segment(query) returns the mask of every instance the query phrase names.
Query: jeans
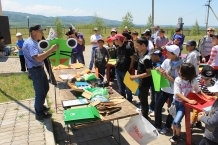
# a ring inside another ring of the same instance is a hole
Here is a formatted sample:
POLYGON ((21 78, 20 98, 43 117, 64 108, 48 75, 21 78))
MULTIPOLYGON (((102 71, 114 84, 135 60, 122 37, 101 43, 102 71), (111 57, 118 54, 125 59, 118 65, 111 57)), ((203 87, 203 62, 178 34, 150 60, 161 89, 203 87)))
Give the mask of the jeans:
POLYGON ((95 50, 97 47, 93 47, 92 50, 91 54, 91 58, 90 62, 89 69, 92 70, 94 62, 94 58, 95 50))
POLYGON ((149 107, 150 110, 154 111, 155 110, 155 106, 157 101, 156 100, 158 99, 156 98, 160 96, 160 91, 158 92, 154 90, 154 86, 151 86, 150 89, 151 97, 151 101, 149 107))
POLYGON ((177 102, 179 101, 174 100, 174 102, 176 109, 176 115, 173 121, 173 125, 174 124, 176 128, 181 128, 181 124, 180 123, 183 118, 185 113, 185 109, 183 103, 181 102, 177 102))
POLYGON ((10 49, 7 45, 4 49, 5 55, 6 56, 10 55, 10 49))
POLYGON ((217 145, 218 143, 214 142, 210 140, 205 137, 204 137, 199 144, 200 145, 217 145))
POLYGON ((33 68, 35 67, 29 69, 29 73, 33 82, 34 89, 35 91, 35 105, 34 103, 35 111, 36 115, 39 116, 43 114, 44 113, 43 110, 43 105, 45 101, 46 96, 49 89, 49 85, 47 77, 43 68, 41 67, 37 67, 33 68))
POLYGON ((71 64, 76 63, 77 63, 77 61, 78 59, 78 62, 84 64, 85 65, 84 57, 83 52, 81 52, 73 53, 72 51, 71 56, 71 64))
POLYGON ((105 72, 105 68, 106 70, 105 65, 96 65, 96 66, 98 69, 99 77, 102 82, 104 80, 105 72))
POLYGON ((143 115, 147 120, 148 118, 148 97, 149 87, 139 87, 139 95, 138 96, 141 103, 142 116, 143 115))
POLYGON ((132 92, 128 89, 130 88, 126 87, 124 83, 123 84, 125 74, 127 73, 116 69, 115 72, 116 72, 116 76, 117 80, 118 88, 120 95, 121 95, 126 98, 126 93, 127 95, 127 100, 130 102, 132 102, 132 92))
MULTIPOLYGON (((161 128, 162 124, 162 110, 163 106, 167 100, 168 98, 170 102, 170 103, 168 107, 170 107, 173 99, 173 95, 175 94, 171 94, 161 91, 160 94, 161 95, 156 98, 157 99, 155 110, 155 127, 157 128, 161 128)), ((173 122, 173 118, 172 115, 168 114, 166 121, 165 127, 170 128, 171 128, 172 122, 173 122)))

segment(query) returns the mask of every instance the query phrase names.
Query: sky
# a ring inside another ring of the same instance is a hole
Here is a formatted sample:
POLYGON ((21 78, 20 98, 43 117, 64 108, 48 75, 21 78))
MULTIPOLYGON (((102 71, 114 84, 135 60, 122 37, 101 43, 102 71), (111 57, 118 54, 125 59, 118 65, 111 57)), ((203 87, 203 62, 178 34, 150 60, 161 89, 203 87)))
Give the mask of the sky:
MULTIPOLYGON (((46 16, 92 16, 96 13, 100 17, 113 20, 117 20, 121 21, 123 16, 130 11, 133 16, 133 23, 136 24, 145 25, 149 16, 152 12, 152 0, 97 0, 35 0, 37 1, 29 0, 1 0, 2 6, 3 11, 12 11, 43 15, 46 16)), ((178 22, 178 18, 181 17, 183 18, 184 25, 191 26, 189 25, 194 25, 195 21, 197 20, 200 26, 205 26, 206 7, 205 5, 208 0, 154 0, 154 25, 176 25, 178 22)), ((218 26, 218 21, 210 9, 209 14, 209 26, 218 26)), ((218 17, 218 9, 215 8, 218 6, 218 0, 212 0, 211 6, 218 17)))

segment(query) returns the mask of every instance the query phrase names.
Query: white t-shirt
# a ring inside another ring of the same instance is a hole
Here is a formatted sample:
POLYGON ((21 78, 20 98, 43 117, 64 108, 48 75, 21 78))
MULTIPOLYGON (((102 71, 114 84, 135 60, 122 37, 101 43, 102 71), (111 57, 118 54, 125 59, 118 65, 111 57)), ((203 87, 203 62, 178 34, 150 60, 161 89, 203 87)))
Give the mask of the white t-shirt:
POLYGON ((184 101, 180 99, 176 94, 176 93, 180 93, 184 95, 185 97, 187 96, 189 92, 193 92, 194 91, 196 93, 200 92, 202 90, 200 90, 198 82, 196 78, 193 79, 191 83, 189 81, 183 80, 179 77, 177 77, 174 82, 174 99, 180 102, 182 102, 184 101))
MULTIPOLYGON (((169 60, 171 59, 165 59, 161 66, 162 69, 167 70, 170 66, 169 67, 170 61, 173 63, 173 64, 177 62, 174 61, 169 60)), ((174 89, 174 85, 172 85, 172 86, 164 88, 161 88, 162 91, 170 94, 175 94, 173 93, 174 89)), ((175 73, 174 76, 177 77, 178 75, 178 71, 179 70, 175 69, 175 73)))
MULTIPOLYGON (((96 35, 95 34, 91 36, 90 39, 91 42, 98 42, 96 41, 100 39, 101 38, 103 37, 99 34, 97 35, 96 35)), ((98 44, 92 44, 92 47, 98 47, 98 44)))
POLYGON ((154 46, 152 41, 150 39, 148 42, 148 51, 150 52, 153 47, 154 50, 154 46))

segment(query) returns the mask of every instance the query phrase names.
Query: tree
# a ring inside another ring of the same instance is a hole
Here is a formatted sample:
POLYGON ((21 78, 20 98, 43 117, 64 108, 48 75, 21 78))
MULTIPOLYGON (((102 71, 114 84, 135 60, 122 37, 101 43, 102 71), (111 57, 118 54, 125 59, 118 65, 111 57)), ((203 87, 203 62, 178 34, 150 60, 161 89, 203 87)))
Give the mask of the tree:
POLYGON ((191 29, 191 33, 193 36, 197 36, 201 34, 200 32, 200 28, 198 24, 198 21, 196 20, 194 25, 193 25, 191 29))
POLYGON ((95 13, 93 18, 93 22, 92 26, 95 27, 97 27, 99 32, 100 32, 105 28, 105 24, 102 18, 100 17, 95 13))
POLYGON ((153 16, 149 15, 146 26, 144 27, 147 29, 149 29, 153 26, 152 21, 152 17, 153 16))
POLYGON ((132 12, 127 12, 125 16, 123 17, 122 18, 122 22, 120 26, 120 29, 123 30, 124 30, 124 29, 127 25, 127 28, 131 30, 133 27, 134 26, 133 21, 133 17, 131 13, 132 12))
POLYGON ((55 30, 57 34, 57 38, 62 38, 63 37, 63 33, 62 22, 59 17, 56 17, 54 21, 55 26, 55 30))

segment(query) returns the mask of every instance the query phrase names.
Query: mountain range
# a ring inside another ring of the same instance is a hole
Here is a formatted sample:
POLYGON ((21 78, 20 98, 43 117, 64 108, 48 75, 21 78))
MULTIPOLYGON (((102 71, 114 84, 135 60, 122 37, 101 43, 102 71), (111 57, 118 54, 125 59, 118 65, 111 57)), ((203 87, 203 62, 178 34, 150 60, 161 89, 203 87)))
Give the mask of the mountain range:
MULTIPOLYGON (((40 24, 44 26, 53 26, 54 24, 54 19, 57 17, 48 17, 41 15, 37 15, 25 13, 8 11, 3 11, 3 15, 9 17, 9 22, 11 27, 27 27, 27 16, 29 17, 29 21, 30 25, 35 24, 40 24)), ((63 25, 68 25, 71 23, 74 25, 85 24, 89 24, 93 22, 93 20, 94 16, 61 16, 59 17, 61 20, 63 25)), ((121 21, 113 20, 106 19, 102 18, 103 22, 104 20, 105 25, 110 27, 113 26, 119 26, 121 23, 121 21)))

